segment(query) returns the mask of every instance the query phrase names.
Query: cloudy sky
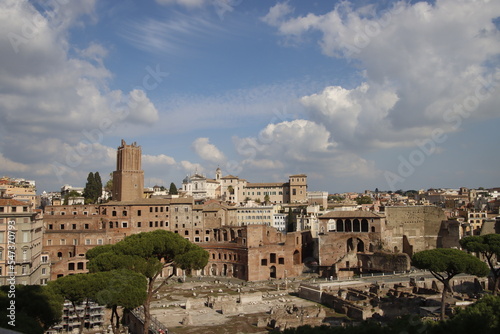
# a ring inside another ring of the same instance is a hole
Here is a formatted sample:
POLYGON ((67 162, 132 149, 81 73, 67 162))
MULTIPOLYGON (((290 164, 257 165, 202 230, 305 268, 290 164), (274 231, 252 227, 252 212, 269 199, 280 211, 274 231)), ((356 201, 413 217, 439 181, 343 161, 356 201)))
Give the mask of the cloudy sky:
POLYGON ((0 175, 37 180, 38 192, 58 190, 63 185, 83 186, 89 171, 99 171, 105 182, 115 167, 115 153, 121 139, 142 145, 146 186, 180 184, 184 176, 197 171, 213 178, 216 167, 254 183, 286 181, 289 174, 304 173, 309 176, 309 189, 333 193, 371 189, 426 189, 432 187, 500 187, 500 31, 500 0, 379 1, 371 0, 334 1, 214 0, 126 0, 122 1, 20 0, 0 0, 0 175))

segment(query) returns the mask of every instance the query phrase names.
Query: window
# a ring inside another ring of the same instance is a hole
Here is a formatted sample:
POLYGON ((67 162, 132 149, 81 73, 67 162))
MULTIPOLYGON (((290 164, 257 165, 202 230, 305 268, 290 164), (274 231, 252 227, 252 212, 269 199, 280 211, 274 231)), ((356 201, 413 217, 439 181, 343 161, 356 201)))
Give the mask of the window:
POLYGON ((128 226, 128 222, 122 222, 122 228, 127 228, 128 226))
POLYGON ((12 211, 13 213, 17 212, 17 207, 12 207, 12 211))
POLYGON ((79 270, 83 270, 84 268, 84 263, 82 262, 78 262, 77 265, 77 269, 79 270))
POLYGON ((41 258, 41 262, 43 263, 47 263, 48 261, 48 256, 46 255, 42 255, 41 258))
POLYGON ((140 210, 137 211, 137 216, 141 216, 142 215, 142 211, 140 210))
POLYGON ((185 232, 186 237, 187 236, 189 235, 189 231, 187 229, 185 232))
POLYGON ((64 239, 60 239, 60 245, 66 245, 66 240, 64 239))
POLYGON ((140 223, 142 222, 137 222, 137 227, 140 228, 142 224, 140 223))
POLYGON ((27 265, 22 265, 22 275, 26 275, 28 273, 28 269, 27 265))
POLYGON ((46 275, 46 268, 42 268, 41 273, 42 275, 46 275))
POLYGON ((267 259, 261 259, 261 266, 266 266, 267 264, 267 259))
POLYGON ((52 230, 53 228, 53 224, 49 224, 48 227, 49 230, 52 230))
POLYGON ((97 239, 97 245, 102 245, 103 243, 103 239, 97 239))
POLYGON ((52 241, 53 240, 49 239, 47 241, 47 246, 51 246, 52 245, 52 241))
POLYGON ((68 270, 73 270, 71 271, 75 270, 75 264, 73 263, 69 263, 68 266, 68 270))
POLYGON ((77 229, 77 225, 76 224, 72 224, 72 229, 75 230, 77 229))
POLYGON ((90 245, 91 244, 91 240, 89 239, 85 239, 85 245, 90 245))
POLYGON ((271 253, 270 256, 270 263, 276 263, 276 255, 275 253, 271 253))
POLYGON ((122 215, 125 216, 127 216, 127 211, 123 211, 122 215))
POLYGON ((73 239, 73 245, 78 245, 78 239, 73 239))
POLYGON ((112 216, 117 216, 117 212, 116 211, 112 211, 112 216))
POLYGON ((196 242, 200 242, 200 238, 199 237, 195 237, 194 240, 196 242))
POLYGON ((60 229, 63 230, 64 230, 65 227, 64 224, 60 224, 60 229))
POLYGON ((285 260, 284 262, 284 258, 280 257, 278 260, 278 264, 284 264, 285 260))

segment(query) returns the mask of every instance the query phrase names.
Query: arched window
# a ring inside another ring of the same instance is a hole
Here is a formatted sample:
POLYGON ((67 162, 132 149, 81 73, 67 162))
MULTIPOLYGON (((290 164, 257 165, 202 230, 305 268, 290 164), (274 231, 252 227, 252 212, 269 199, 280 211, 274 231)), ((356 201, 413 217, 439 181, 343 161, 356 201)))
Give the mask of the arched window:
POLYGON ((295 250, 293 254, 293 264, 296 265, 301 263, 301 259, 300 252, 297 250, 295 250))
POLYGON ((336 223, 336 225, 337 229, 336 227, 337 232, 344 232, 344 224, 343 220, 339 219, 338 219, 336 223))
POLYGON ((369 225, 367 219, 362 219, 361 224, 361 232, 369 232, 369 225))
POLYGON ((354 219, 353 222, 353 232, 360 232, 361 230, 360 223, 359 219, 354 219))
POLYGON ((345 222, 345 232, 352 232, 352 223, 350 219, 346 219, 345 222))
POLYGON ((275 266, 271 266, 270 269, 270 278, 276 278, 276 268, 275 266))

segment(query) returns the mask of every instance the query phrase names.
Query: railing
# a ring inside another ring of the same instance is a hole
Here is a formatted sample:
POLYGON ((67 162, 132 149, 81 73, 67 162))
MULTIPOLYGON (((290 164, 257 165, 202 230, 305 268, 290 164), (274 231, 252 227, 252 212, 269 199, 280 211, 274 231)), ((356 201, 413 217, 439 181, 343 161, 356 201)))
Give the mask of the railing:
MULTIPOLYGON (((167 327, 160 322, 156 317, 152 316, 150 318, 150 324, 149 329, 152 333, 157 334, 161 333, 160 330, 164 330, 164 333, 168 333, 167 327)), ((145 318, 143 306, 140 306, 130 312, 140 321, 144 324, 144 320, 145 318)))

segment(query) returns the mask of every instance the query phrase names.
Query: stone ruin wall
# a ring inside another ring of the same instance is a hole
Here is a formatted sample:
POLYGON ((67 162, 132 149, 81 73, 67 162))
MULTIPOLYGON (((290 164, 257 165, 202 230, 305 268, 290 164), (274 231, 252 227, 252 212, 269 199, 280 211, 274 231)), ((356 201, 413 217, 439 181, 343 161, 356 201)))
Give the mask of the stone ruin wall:
POLYGON ((386 232, 384 236, 384 248, 391 251, 399 252, 403 252, 411 256, 416 252, 437 247, 437 242, 442 222, 447 220, 444 212, 441 208, 434 206, 414 206, 410 207, 385 207, 386 225, 386 232))

